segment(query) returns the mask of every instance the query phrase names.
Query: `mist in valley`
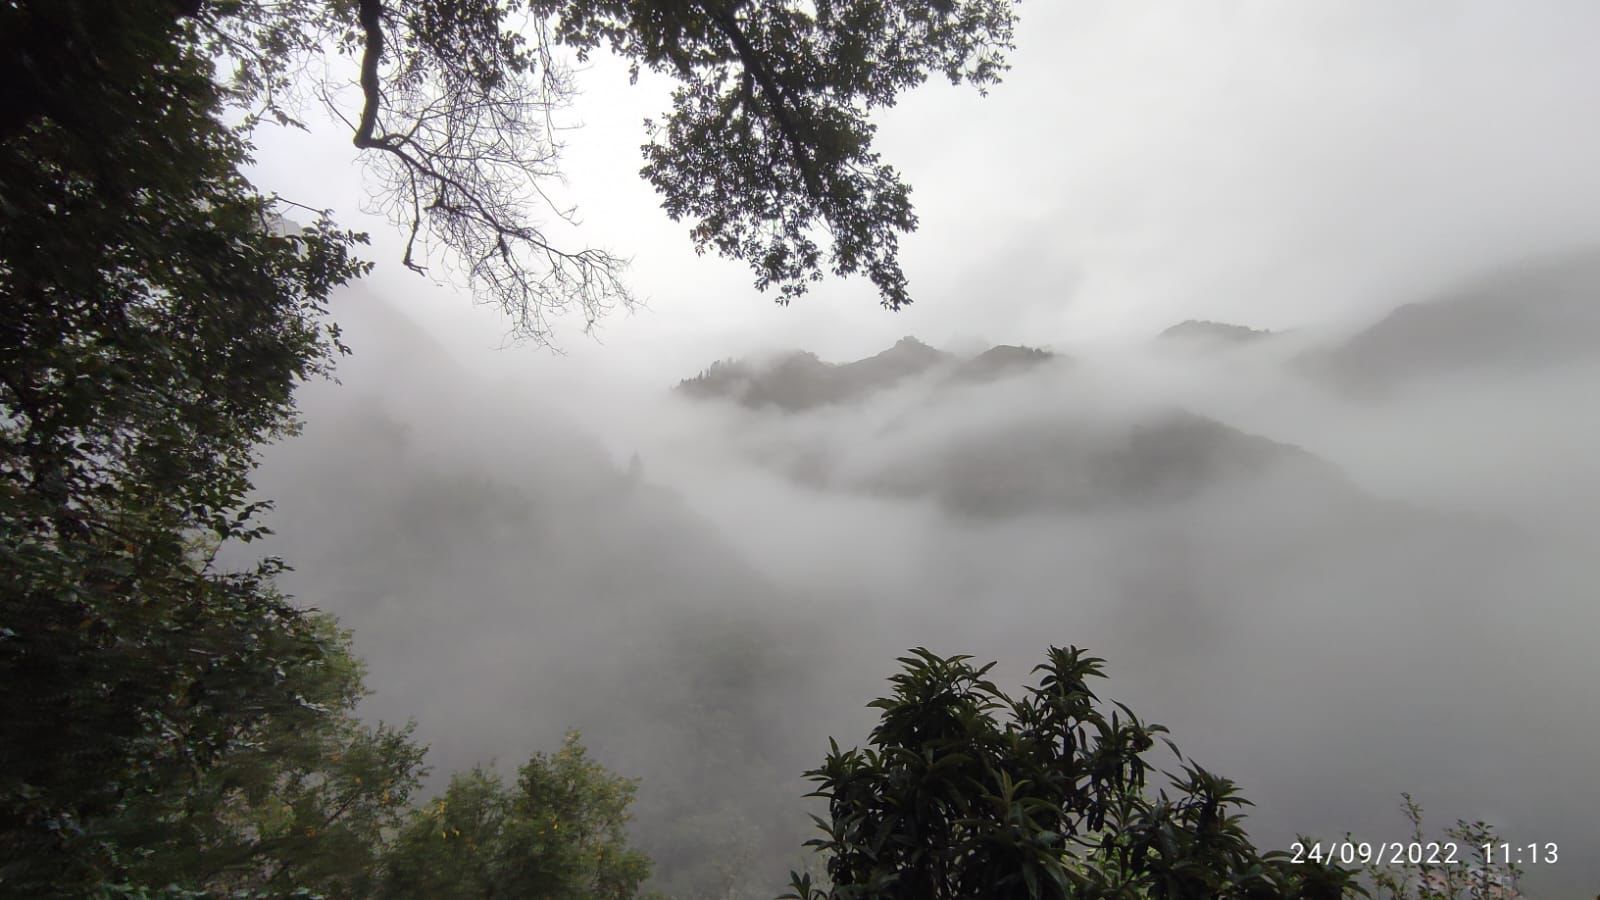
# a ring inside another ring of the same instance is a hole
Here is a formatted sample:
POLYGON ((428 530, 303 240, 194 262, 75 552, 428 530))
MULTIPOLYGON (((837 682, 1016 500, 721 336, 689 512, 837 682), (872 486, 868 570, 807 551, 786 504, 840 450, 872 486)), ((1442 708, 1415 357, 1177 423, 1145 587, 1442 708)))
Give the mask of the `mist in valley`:
POLYGON ((868 366, 838 366, 808 354, 759 356, 711 370, 721 380, 635 389, 475 374, 378 293, 353 289, 335 307, 355 350, 334 383, 304 389, 305 434, 269 450, 258 487, 277 502, 270 548, 295 564, 285 586, 303 602, 337 614, 371 667, 368 718, 416 721, 439 774, 488 760, 511 766, 575 727, 609 767, 641 781, 635 828, 664 888, 690 896, 772 896, 809 835, 800 773, 821 761, 829 738, 861 743, 896 657, 914 646, 999 660, 1003 683, 1018 684, 1050 644, 1086 646, 1110 662, 1103 694, 1170 728, 1185 754, 1243 784, 1258 844, 1285 848, 1295 834, 1403 840, 1400 792, 1413 792, 1434 826, 1485 818, 1513 842, 1556 841, 1572 855, 1528 883, 1573 891, 1598 875, 1580 851, 1599 842, 1586 766, 1600 733, 1593 695, 1600 431, 1589 407, 1600 380, 1591 305, 1600 284, 1582 256, 1539 261, 1524 279, 1494 273, 1472 297, 1447 284, 1417 307, 1351 328, 1255 336, 1180 333, 1110 346, 1060 344, 1007 366, 904 339, 868 366), (1464 332, 1504 329, 1506 316, 1525 325, 1511 353, 1452 356, 1464 332), (1586 327, 1582 352, 1556 352, 1586 327))
MULTIPOLYGON (((829 740, 864 743, 898 655, 916 646, 997 661, 1001 687, 1019 687, 1050 645, 1082 645, 1109 662, 1101 694, 1170 729, 1186 756, 1241 783, 1256 845, 1281 850, 1298 834, 1379 842, 1410 839, 1400 792, 1420 801, 1431 829, 1482 818, 1513 844, 1558 842, 1562 862, 1528 871, 1529 896, 1592 896, 1600 876, 1591 758, 1600 739, 1596 657, 1600 532, 1600 190, 1591 4, 1462 4, 1449 13, 1387 4, 1241 5, 1231 15, 1086 3, 1027 6, 1013 73, 985 103, 928 89, 882 117, 884 150, 915 184, 923 227, 904 247, 917 304, 899 315, 875 309, 870 285, 842 281, 787 309, 756 298, 741 267, 694 257, 647 189, 615 176, 636 166, 637 122, 661 102, 599 63, 569 158, 572 193, 585 199, 587 236, 639 253, 630 276, 650 302, 586 335, 569 326, 559 355, 497 341, 505 325, 471 313, 460 294, 384 269, 332 303, 354 355, 299 394, 305 433, 268 448, 257 480, 296 599, 338 615, 370 668, 366 718, 416 722, 436 778, 486 760, 508 769, 576 728, 606 767, 640 781, 633 832, 656 863, 656 886, 682 897, 772 897, 809 858, 805 770, 822 762, 829 740)), ((265 173, 293 182, 273 161, 307 153, 288 143, 263 153, 265 173)))
POLYGON ((0 722, 0 894, 37 896, 642 897, 657 900, 958 896, 1324 896, 1600 898, 1600 651, 1600 70, 1594 0, 1154 4, 1118 0, 473 2, 428 0, 111 4, 12 2, 0 13, 10 94, 0 110, 0 551, 0 722), (1448 839, 1453 870, 1411 861, 1448 839), (1346 850, 1283 855, 1303 839, 1346 850))

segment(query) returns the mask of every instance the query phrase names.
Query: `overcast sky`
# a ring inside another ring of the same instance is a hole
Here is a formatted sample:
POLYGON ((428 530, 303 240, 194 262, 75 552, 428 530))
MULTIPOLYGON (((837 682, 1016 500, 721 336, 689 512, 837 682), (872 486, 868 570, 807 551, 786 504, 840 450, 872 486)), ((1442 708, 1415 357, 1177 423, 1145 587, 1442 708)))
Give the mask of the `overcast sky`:
MULTIPOLYGON (((665 82, 630 87, 621 66, 603 59, 582 73, 567 150, 564 196, 580 206, 586 241, 634 258, 628 279, 649 310, 606 320, 596 340, 563 328, 559 362, 530 348, 483 364, 574 369, 651 380, 674 379, 712 359, 762 348, 807 347, 830 359, 870 354, 908 333, 939 345, 962 337, 1067 347, 1080 340, 1141 337, 1184 318, 1214 318, 1273 328, 1322 325, 1373 315, 1459 276, 1529 253, 1600 240, 1600 62, 1592 56, 1600 6, 1591 2, 1208 2, 1165 4, 1078 0, 1024 3, 1014 70, 989 98, 933 81, 880 119, 883 157, 908 175, 922 226, 903 246, 916 306, 897 315, 882 311, 865 279, 824 281, 802 304, 784 310, 754 291, 743 265, 694 254, 685 226, 669 222, 638 173, 643 118, 667 110, 665 82)), ((335 207, 342 221, 375 232, 378 288, 414 301, 410 310, 468 356, 499 343, 503 322, 400 268, 395 233, 380 221, 360 221, 360 169, 343 128, 329 126, 310 136, 278 132, 260 135, 261 180, 299 201, 335 207)))

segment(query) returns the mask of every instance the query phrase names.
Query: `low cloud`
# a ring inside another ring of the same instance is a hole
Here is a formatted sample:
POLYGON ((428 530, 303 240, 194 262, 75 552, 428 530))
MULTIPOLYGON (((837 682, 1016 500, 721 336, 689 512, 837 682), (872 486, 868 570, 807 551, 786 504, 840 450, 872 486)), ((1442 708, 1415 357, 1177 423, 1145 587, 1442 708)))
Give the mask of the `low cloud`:
MULTIPOLYGON (((1400 840, 1399 792, 1413 791, 1436 823, 1487 818, 1512 842, 1600 843, 1583 785, 1600 726, 1592 696, 1600 433, 1588 410, 1600 380, 1594 353, 1539 356, 1511 369, 1446 358, 1380 387, 1356 389, 1313 362, 1352 339, 1310 328, 1251 342, 1054 345, 1054 359, 988 380, 955 377, 971 348, 940 364, 807 409, 751 405, 653 385, 491 378, 465 370, 378 296, 356 290, 335 304, 357 350, 336 384, 305 389, 306 434, 269 450, 259 487, 278 502, 273 546, 297 567, 287 584, 302 602, 337 613, 371 666, 369 717, 416 720, 440 771, 491 759, 512 765, 577 726, 608 766, 642 779, 637 829, 668 888, 770 897, 807 836, 800 771, 821 761, 828 736, 860 743, 895 657, 913 645, 1001 660, 1004 679, 1021 680, 1049 643, 1086 646, 1109 660, 1106 694, 1171 727, 1187 754, 1244 784, 1257 841, 1284 847, 1296 832, 1400 840)), ((1592 885, 1599 872, 1575 856, 1544 882, 1551 891, 1592 885)), ((1543 283, 1513 280, 1494 289, 1510 311, 1543 283)), ((1552 333, 1521 334, 1531 351, 1552 333)))

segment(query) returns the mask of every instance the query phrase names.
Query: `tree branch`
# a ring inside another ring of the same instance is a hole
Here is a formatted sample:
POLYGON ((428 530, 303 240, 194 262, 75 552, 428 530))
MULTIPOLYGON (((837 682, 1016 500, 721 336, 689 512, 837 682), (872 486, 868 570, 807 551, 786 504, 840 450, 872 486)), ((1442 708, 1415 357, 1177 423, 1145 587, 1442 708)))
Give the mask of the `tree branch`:
POLYGON ((364 104, 353 142, 359 148, 365 149, 384 146, 373 135, 381 102, 381 93, 378 68, 384 49, 384 37, 382 29, 382 0, 359 0, 358 18, 365 35, 365 40, 360 73, 360 84, 364 97, 364 104))
POLYGON ((761 87, 763 96, 769 98, 767 105, 795 159, 796 165, 813 199, 820 201, 824 195, 821 179, 800 135, 799 126, 785 102, 785 94, 778 83, 775 75, 749 41, 731 10, 716 3, 708 3, 704 6, 718 27, 732 42, 747 75, 754 77, 761 87))

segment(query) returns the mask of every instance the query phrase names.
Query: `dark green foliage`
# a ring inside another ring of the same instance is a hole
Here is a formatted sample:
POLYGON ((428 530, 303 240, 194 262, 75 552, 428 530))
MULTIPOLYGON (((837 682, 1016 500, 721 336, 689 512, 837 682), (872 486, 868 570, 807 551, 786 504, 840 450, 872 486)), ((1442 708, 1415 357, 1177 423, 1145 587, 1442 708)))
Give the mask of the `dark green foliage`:
POLYGON ((65 39, 28 48, 30 65, 49 67, 60 80, 25 121, 11 121, 0 155, 0 610, 0 883, 8 894, 47 883, 60 892, 120 875, 127 866, 101 827, 147 796, 226 755, 263 719, 301 717, 305 703, 289 688, 296 666, 313 665, 327 650, 319 628, 270 590, 274 561, 245 572, 218 572, 209 553, 220 541, 253 537, 247 480, 256 445, 290 429, 292 387, 326 368, 337 342, 317 321, 331 288, 362 271, 348 251, 356 238, 321 222, 303 233, 278 234, 269 204, 238 173, 249 151, 240 134, 225 126, 209 63, 189 40, 189 23, 166 4, 65 3, 8 5, 0 32, 66 34, 65 39))
POLYGON ((517 783, 508 789, 494 772, 480 768, 454 776, 443 795, 414 812, 389 849, 382 886, 374 896, 398 898, 432 898, 535 897, 550 900, 623 900, 634 897, 650 870, 649 860, 629 847, 624 830, 635 786, 629 781, 612 775, 588 758, 575 733, 570 733, 558 753, 536 755, 520 769, 517 783))
POLYGON ((904 659, 892 696, 869 704, 883 711, 866 749, 832 750, 822 766, 808 775, 820 785, 813 795, 828 800, 830 819, 818 821, 826 836, 810 843, 825 853, 830 888, 816 887, 809 875, 792 877, 794 900, 936 900, 960 898, 1234 898, 1337 897, 1352 890, 1351 872, 1287 863, 1280 854, 1258 854, 1243 830, 1241 809, 1247 804, 1231 782, 1190 763, 1153 795, 1146 783, 1154 769, 1144 757, 1166 729, 1143 722, 1120 704, 1106 717, 1088 681, 1102 675, 1101 661, 1074 649, 1051 648, 1038 680, 1019 700, 1007 696, 985 677, 992 664, 975 668, 962 656, 943 658, 920 648, 904 659))
POLYGON ((314 619, 323 653, 287 670, 283 690, 300 701, 290 715, 264 717, 251 723, 229 750, 198 771, 173 780, 161 790, 132 798, 120 815, 99 828, 115 845, 123 848, 130 883, 176 886, 219 892, 309 890, 326 897, 369 897, 385 839, 404 819, 422 772, 423 749, 410 740, 410 728, 366 727, 354 717, 354 706, 365 693, 362 665, 349 655, 349 638, 326 619, 314 619))
POLYGON ((631 61, 636 73, 645 67, 678 80, 671 112, 652 127, 643 174, 663 196, 665 210, 675 219, 691 219, 696 247, 748 262, 756 271, 758 288, 779 287, 781 303, 802 294, 826 267, 836 274, 866 273, 891 309, 911 301, 897 257, 898 234, 916 227, 906 183, 872 148, 871 109, 890 106, 934 72, 984 88, 1000 80, 1015 21, 1012 0, 949 0, 933 3, 862 0, 642 3, 625 0, 533 0, 534 9, 557 18, 556 38, 583 51, 604 47, 631 61), (818 236, 824 228, 832 242, 825 264, 818 236))

